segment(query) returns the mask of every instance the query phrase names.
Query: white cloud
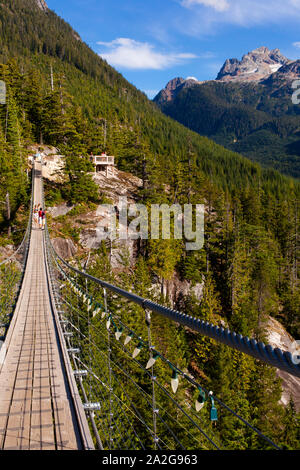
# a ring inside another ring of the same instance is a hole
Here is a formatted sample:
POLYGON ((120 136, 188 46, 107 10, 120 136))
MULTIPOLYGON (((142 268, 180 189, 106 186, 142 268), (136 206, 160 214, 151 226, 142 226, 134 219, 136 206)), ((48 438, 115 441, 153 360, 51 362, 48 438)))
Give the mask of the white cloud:
POLYGON ((103 45, 109 49, 106 53, 101 52, 98 54, 111 65, 116 67, 120 67, 128 69, 151 69, 158 70, 165 69, 174 65, 179 64, 186 60, 193 59, 197 57, 195 54, 187 53, 165 53, 159 52, 154 49, 154 46, 146 42, 144 43, 128 38, 118 38, 110 42, 98 42, 99 45, 103 45))
POLYGON ((288 20, 293 21, 300 21, 300 0, 269 0, 265 1, 259 0, 180 0, 181 5, 186 9, 192 10, 192 14, 189 19, 189 24, 184 24, 184 29, 194 35, 211 32, 215 31, 214 27, 219 24, 234 24, 246 27, 255 25, 274 24, 279 24, 288 20))
POLYGON ((294 42, 293 45, 295 47, 299 49, 300 49, 300 41, 296 42, 294 42))
POLYGON ((183 0, 182 2, 183 6, 190 7, 190 6, 199 4, 204 6, 211 7, 217 11, 221 12, 227 10, 230 6, 227 0, 183 0))

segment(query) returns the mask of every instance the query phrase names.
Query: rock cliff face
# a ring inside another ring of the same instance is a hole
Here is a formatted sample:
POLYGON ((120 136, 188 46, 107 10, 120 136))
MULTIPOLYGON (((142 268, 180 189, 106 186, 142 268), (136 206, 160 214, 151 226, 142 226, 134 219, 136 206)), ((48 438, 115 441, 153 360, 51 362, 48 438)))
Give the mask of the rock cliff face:
POLYGON ((32 145, 29 149, 30 153, 28 159, 31 165, 35 156, 39 151, 43 160, 43 175, 47 180, 55 182, 63 182, 64 178, 63 174, 64 158, 58 151, 55 147, 43 145, 32 145))
MULTIPOLYGON (((116 239, 110 244, 107 231, 108 225, 107 212, 105 208, 105 203, 115 207, 119 206, 120 198, 127 198, 127 203, 130 204, 137 202, 137 194, 142 185, 142 181, 138 178, 131 174, 115 169, 114 177, 108 179, 103 172, 95 173, 93 177, 106 201, 95 209, 71 217, 72 225, 79 233, 79 242, 83 250, 87 251, 99 248, 103 240, 107 240, 110 252, 110 256, 112 268, 117 270, 122 268, 122 256, 127 252, 133 264, 135 259, 137 246, 137 242, 129 237, 125 240, 116 239)), ((46 148, 45 145, 42 149, 44 166, 43 167, 43 176, 50 181, 58 182, 62 182, 62 170, 64 162, 63 156, 58 155, 55 148, 46 148)), ((55 223, 55 218, 62 216, 66 216, 74 208, 64 203, 54 207, 47 207, 47 212, 51 215, 55 223)), ((58 249, 62 256, 67 258, 72 256, 73 247, 69 244, 64 244, 61 238, 55 240, 58 249)), ((122 224, 118 224, 118 231, 127 229, 122 224)), ((32 149, 34 154, 37 149, 32 149)))
POLYGON ((168 82, 165 88, 160 92, 161 96, 160 100, 164 102, 167 101, 171 101, 176 93, 179 87, 184 83, 184 79, 180 77, 176 77, 168 82))
MULTIPOLYGON (((274 347, 277 347, 283 350, 289 351, 293 354, 295 354, 295 341, 278 321, 270 317, 266 326, 267 327, 269 344, 274 347)), ((282 396, 281 401, 284 405, 287 405, 291 397, 292 398, 298 411, 300 410, 300 379, 289 374, 283 371, 277 370, 277 374, 282 380, 282 384, 283 392, 282 396)), ((300 350, 300 346, 298 346, 298 352, 300 350)))
POLYGON ((242 60, 234 59, 230 59, 226 60, 217 77, 217 80, 229 82, 230 81, 242 81, 246 82, 253 81, 259 81, 267 77, 276 72, 284 65, 291 63, 289 59, 282 55, 279 49, 270 50, 266 47, 261 47, 254 50, 243 56, 242 60))
POLYGON ((197 283, 193 286, 188 280, 180 280, 176 272, 171 279, 164 282, 163 289, 158 279, 153 281, 152 288, 152 292, 158 296, 162 293, 166 299, 167 297, 171 303, 172 307, 177 310, 185 310, 185 302, 187 297, 190 296, 194 297, 196 300, 200 302, 203 296, 203 291, 205 283, 204 275, 202 282, 197 283))
POLYGON ((76 253, 77 249, 74 243, 69 239, 59 238, 55 238, 53 239, 52 240, 53 246, 56 251, 61 257, 65 259, 69 259, 73 257, 76 253))
POLYGON ((264 84, 270 86, 274 89, 278 88, 283 85, 288 85, 288 88, 291 84, 291 82, 300 78, 300 60, 295 60, 297 61, 290 62, 284 65, 275 73, 271 75, 262 82, 264 84))
MULTIPOLYGON (((92 220, 81 230, 80 239, 81 245, 86 249, 97 249, 104 238, 109 242, 110 258, 112 268, 117 270, 122 268, 122 257, 128 255, 132 263, 135 262, 137 247, 137 242, 129 237, 123 241, 118 235, 121 231, 125 232, 127 228, 119 219, 117 222, 117 238, 110 243, 108 233, 109 229, 108 222, 109 213, 104 204, 101 204, 92 215, 92 220)), ((107 200, 106 204, 109 204, 112 208, 116 208, 120 209, 119 205, 122 198, 126 198, 128 205, 136 202, 139 189, 142 187, 142 180, 131 174, 115 169, 114 178, 107 178, 104 173, 99 172, 94 175, 94 180, 107 200)))
POLYGON ((180 77, 176 77, 168 82, 165 88, 159 92, 159 94, 155 97, 155 101, 158 105, 167 102, 172 101, 176 96, 181 89, 187 88, 204 83, 197 80, 193 78, 184 79, 180 77))
POLYGON ((36 0, 37 6, 43 11, 47 11, 49 9, 45 1, 46 0, 36 0))
MULTIPOLYGON (((79 247, 75 245, 71 239, 60 237, 60 222, 55 222, 55 218, 63 216, 69 217, 68 213, 75 207, 63 203, 54 207, 47 207, 47 211, 53 219, 57 234, 53 240, 54 249, 64 258, 68 259, 75 255, 77 251, 83 250, 87 252, 92 249, 97 249, 105 238, 109 250, 112 269, 118 272, 123 268, 122 257, 128 256, 132 265, 136 262, 138 248, 137 241, 129 237, 124 240, 117 238, 110 243, 106 230, 107 226, 107 211, 103 203, 96 208, 76 216, 70 216, 71 226, 79 231, 79 247)), ((94 175, 94 179, 106 199, 106 203, 115 207, 119 205, 121 198, 127 198, 128 205, 137 202, 139 190, 142 186, 142 180, 131 174, 115 169, 114 177, 108 179, 104 173, 99 172, 94 175)), ((174 308, 179 308, 184 305, 185 296, 192 295, 200 301, 202 297, 204 282, 192 286, 188 281, 181 281, 175 272, 173 278, 165 282, 163 293, 171 302, 174 308)), ((63 158, 57 155, 56 149, 39 146, 42 151, 44 164, 43 169, 44 178, 57 182, 61 180, 60 172, 63 162, 63 158)), ((159 295, 161 291, 161 283, 157 280, 153 279, 152 290, 159 295)), ((125 231, 126 227, 118 219, 117 232, 125 231)), ((37 149, 33 148, 31 153, 35 153, 37 149)))

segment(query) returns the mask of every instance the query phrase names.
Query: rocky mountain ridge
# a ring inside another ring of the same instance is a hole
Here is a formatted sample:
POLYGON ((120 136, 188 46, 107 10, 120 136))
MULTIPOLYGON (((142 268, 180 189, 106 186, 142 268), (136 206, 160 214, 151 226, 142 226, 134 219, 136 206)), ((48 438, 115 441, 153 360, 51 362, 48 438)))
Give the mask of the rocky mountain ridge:
POLYGON ((300 60, 292 61, 282 55, 279 49, 270 50, 265 47, 261 47, 243 56, 242 60, 230 59, 226 61, 215 80, 200 82, 195 79, 178 77, 170 80, 164 89, 159 92, 154 101, 164 113, 199 134, 210 138, 227 148, 248 157, 266 167, 271 167, 293 177, 300 178, 300 108, 293 96, 299 98, 296 80, 300 79, 300 60))
POLYGON ((235 58, 227 59, 218 74, 215 80, 198 81, 197 79, 190 77, 186 78, 178 77, 171 79, 164 88, 158 94, 154 99, 155 102, 161 103, 171 101, 182 89, 213 82, 238 83, 259 83, 269 85, 283 81, 290 82, 300 77, 300 60, 293 61, 282 55, 279 49, 269 50, 267 47, 263 46, 244 55, 241 61, 235 58))
POLYGON ((269 50, 267 47, 263 46, 244 55, 241 61, 235 58, 226 60, 217 77, 217 80, 224 81, 258 81, 263 80, 270 75, 277 72, 282 66, 289 64, 293 61, 282 55, 279 49, 269 50))
POLYGON ((186 88, 203 83, 198 81, 194 79, 189 78, 185 79, 181 77, 176 77, 168 82, 166 86, 160 93, 157 97, 160 95, 160 100, 163 102, 172 101, 172 99, 176 97, 177 93, 184 88, 186 88))

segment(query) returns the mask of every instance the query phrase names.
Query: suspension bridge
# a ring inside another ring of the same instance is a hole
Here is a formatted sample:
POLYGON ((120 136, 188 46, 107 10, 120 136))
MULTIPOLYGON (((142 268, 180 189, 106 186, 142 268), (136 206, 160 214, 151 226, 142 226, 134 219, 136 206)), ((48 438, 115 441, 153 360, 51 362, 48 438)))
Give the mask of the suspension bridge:
POLYGON ((278 445, 225 403, 211 391, 204 388, 190 373, 168 357, 167 347, 163 353, 153 345, 153 314, 164 319, 175 329, 180 325, 300 378, 300 367, 290 353, 242 336, 158 304, 92 276, 75 263, 68 263, 56 253, 52 245, 47 225, 44 230, 39 230, 32 221, 34 204, 44 204, 42 164, 35 162, 32 174, 31 210, 24 239, 14 255, 0 263, 0 329, 2 336, 0 355, 0 450, 142 450, 146 449, 161 450, 171 449, 206 450, 223 449, 223 444, 213 424, 229 416, 236 421, 241 434, 248 432, 266 448, 281 449, 278 445), (135 320, 143 317, 143 327, 135 320))

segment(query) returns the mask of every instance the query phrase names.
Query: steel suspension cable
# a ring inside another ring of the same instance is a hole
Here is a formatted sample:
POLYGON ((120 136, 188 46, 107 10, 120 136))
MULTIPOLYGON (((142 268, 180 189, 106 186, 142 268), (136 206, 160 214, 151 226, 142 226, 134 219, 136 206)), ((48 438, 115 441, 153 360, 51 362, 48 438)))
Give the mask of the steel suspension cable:
MULTIPOLYGON (((273 349, 271 346, 266 346, 262 343, 257 343, 256 340, 246 338, 208 323, 173 310, 119 288, 83 272, 72 266, 60 257, 55 251, 50 240, 49 234, 47 231, 47 241, 50 246, 50 250, 55 261, 59 260, 69 269, 85 279, 88 279, 100 285, 104 289, 115 293, 128 300, 133 302, 147 310, 158 313, 194 330, 213 338, 220 342, 251 356, 261 360, 280 369, 287 371, 293 375, 300 376, 300 369, 299 365, 294 363, 291 353, 286 351, 282 351, 278 348, 273 349)), ((245 424, 275 447, 279 449, 275 444, 249 423, 232 410, 218 398, 214 397, 216 401, 233 414, 245 424)), ((163 389, 165 393, 168 393, 166 389, 157 383, 163 389)), ((149 371, 144 369, 149 376, 149 371)), ((106 306, 106 314, 108 312, 106 306)), ((197 385, 195 381, 193 385, 197 385)), ((111 394, 111 386, 109 391, 111 394)), ((120 368, 116 363, 115 365, 120 368)))
POLYGON ((218 342, 251 356, 281 370, 283 370, 296 377, 300 377, 300 364, 296 363, 292 355, 289 351, 283 351, 279 348, 274 348, 270 345, 266 345, 262 342, 258 342, 254 339, 248 338, 224 328, 209 323, 178 311, 169 308, 147 299, 141 297, 81 271, 68 263, 56 253, 52 245, 51 245, 56 257, 69 269, 83 277, 87 278, 116 294, 133 302, 147 310, 154 312, 204 335, 214 339, 218 342))
MULTIPOLYGON (((214 399, 223 407, 248 427, 262 438, 267 441, 270 445, 279 450, 281 448, 278 446, 271 440, 260 431, 252 425, 224 403, 219 398, 212 394, 213 399, 214 399)), ((198 388, 199 384, 190 377, 183 372, 162 355, 160 353, 160 358, 182 374, 183 377, 187 380, 193 385, 198 388)), ((150 376, 149 371, 144 368, 140 362, 135 359, 133 360, 150 376)), ((121 349, 130 356, 129 351, 125 348, 121 349)), ((210 393, 203 387, 201 388, 208 394, 210 393)), ((176 403, 171 396, 169 394, 169 398, 176 403)), ((137 335, 135 335, 140 341, 142 339, 137 335)), ((156 380, 156 385, 160 386, 158 382, 156 380)), ((165 392, 168 393, 166 390, 165 388, 165 392)), ((121 347, 118 345, 119 349, 121 347)), ((124 323, 123 324, 125 327, 124 323)))

